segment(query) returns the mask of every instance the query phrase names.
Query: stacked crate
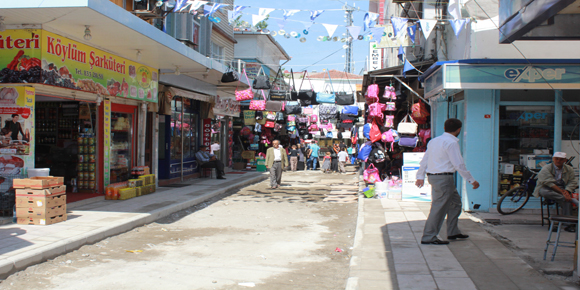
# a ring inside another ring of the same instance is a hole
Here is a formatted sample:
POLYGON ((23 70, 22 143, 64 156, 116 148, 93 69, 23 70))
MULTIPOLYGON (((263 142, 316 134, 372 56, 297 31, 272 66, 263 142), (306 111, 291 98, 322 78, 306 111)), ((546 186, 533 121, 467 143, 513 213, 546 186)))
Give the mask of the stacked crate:
POLYGON ((67 220, 66 209, 66 188, 63 177, 33 177, 24 179, 13 179, 13 186, 16 190, 16 216, 18 225, 19 224, 48 225, 67 220))
POLYGON ((155 184, 155 174, 149 174, 145 175, 139 176, 139 180, 143 180, 143 185, 141 189, 141 194, 143 195, 153 193, 156 191, 155 184))

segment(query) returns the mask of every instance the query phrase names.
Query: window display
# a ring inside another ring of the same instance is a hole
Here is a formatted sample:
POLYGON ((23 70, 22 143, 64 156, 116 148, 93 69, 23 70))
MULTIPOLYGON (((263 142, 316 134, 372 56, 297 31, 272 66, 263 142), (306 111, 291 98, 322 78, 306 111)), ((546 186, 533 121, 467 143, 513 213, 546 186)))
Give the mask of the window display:
POLYGON ((111 114, 111 140, 110 175, 111 183, 126 181, 131 178, 131 174, 130 170, 132 153, 132 132, 133 114, 113 112, 111 114))

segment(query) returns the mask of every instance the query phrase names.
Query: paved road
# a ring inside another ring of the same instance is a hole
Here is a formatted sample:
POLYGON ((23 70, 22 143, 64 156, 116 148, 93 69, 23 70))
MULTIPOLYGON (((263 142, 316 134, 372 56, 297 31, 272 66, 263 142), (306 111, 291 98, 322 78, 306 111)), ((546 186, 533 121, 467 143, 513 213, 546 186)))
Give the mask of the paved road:
POLYGON ((268 189, 268 181, 244 188, 233 194, 188 209, 156 222, 104 240, 14 274, 0 284, 0 289, 120 289, 174 289, 246 289, 253 284, 255 289, 344 289, 349 270, 350 250, 353 243, 357 212, 356 193, 357 185, 353 175, 326 174, 309 171, 284 174, 284 185, 278 190, 268 189))

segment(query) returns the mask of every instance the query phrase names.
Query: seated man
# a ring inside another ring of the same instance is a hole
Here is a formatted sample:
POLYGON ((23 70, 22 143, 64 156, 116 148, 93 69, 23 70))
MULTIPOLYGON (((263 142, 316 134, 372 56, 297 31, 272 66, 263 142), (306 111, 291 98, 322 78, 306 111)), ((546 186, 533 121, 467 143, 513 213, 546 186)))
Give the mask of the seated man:
POLYGON ((553 162, 544 166, 538 174, 537 184, 533 194, 536 197, 543 196, 544 198, 556 201, 562 208, 563 215, 571 215, 571 203, 578 205, 578 200, 572 197, 572 193, 578 188, 578 184, 573 167, 565 164, 567 157, 565 152, 555 152, 552 159, 553 162))
POLYGON ((211 154, 205 150, 208 146, 201 145, 198 152, 195 154, 196 160, 199 164, 199 168, 216 168, 217 174, 217 179, 227 179, 223 176, 225 175, 224 169, 224 165, 221 161, 216 158, 214 154, 211 154))

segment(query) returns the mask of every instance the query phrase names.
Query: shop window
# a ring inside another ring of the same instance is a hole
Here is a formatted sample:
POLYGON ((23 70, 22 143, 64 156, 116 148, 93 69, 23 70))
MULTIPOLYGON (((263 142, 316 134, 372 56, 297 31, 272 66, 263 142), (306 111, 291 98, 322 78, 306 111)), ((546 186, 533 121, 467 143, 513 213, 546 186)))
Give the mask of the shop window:
POLYGON ((111 112, 111 146, 110 177, 111 183, 126 181, 131 178, 130 168, 132 163, 132 153, 133 114, 117 112, 111 112))
POLYGON ((171 143, 170 147, 171 157, 172 160, 180 160, 183 153, 183 159, 193 158, 197 149, 197 114, 194 113, 192 103, 190 99, 175 98, 172 102, 171 131, 171 143), (183 140, 183 152, 182 149, 182 138, 183 140))
POLYGON ((211 45, 211 57, 215 60, 223 63, 224 61, 224 47, 222 46, 217 45, 216 43, 212 42, 211 45))
POLYGON ((182 123, 181 119, 182 103, 180 98, 174 98, 172 101, 171 136, 170 151, 170 155, 172 160, 182 159, 181 158, 182 151, 181 144, 182 131, 181 127, 182 123))
POLYGON ((500 95, 500 101, 511 101, 532 102, 555 102, 555 90, 501 90, 500 95))

